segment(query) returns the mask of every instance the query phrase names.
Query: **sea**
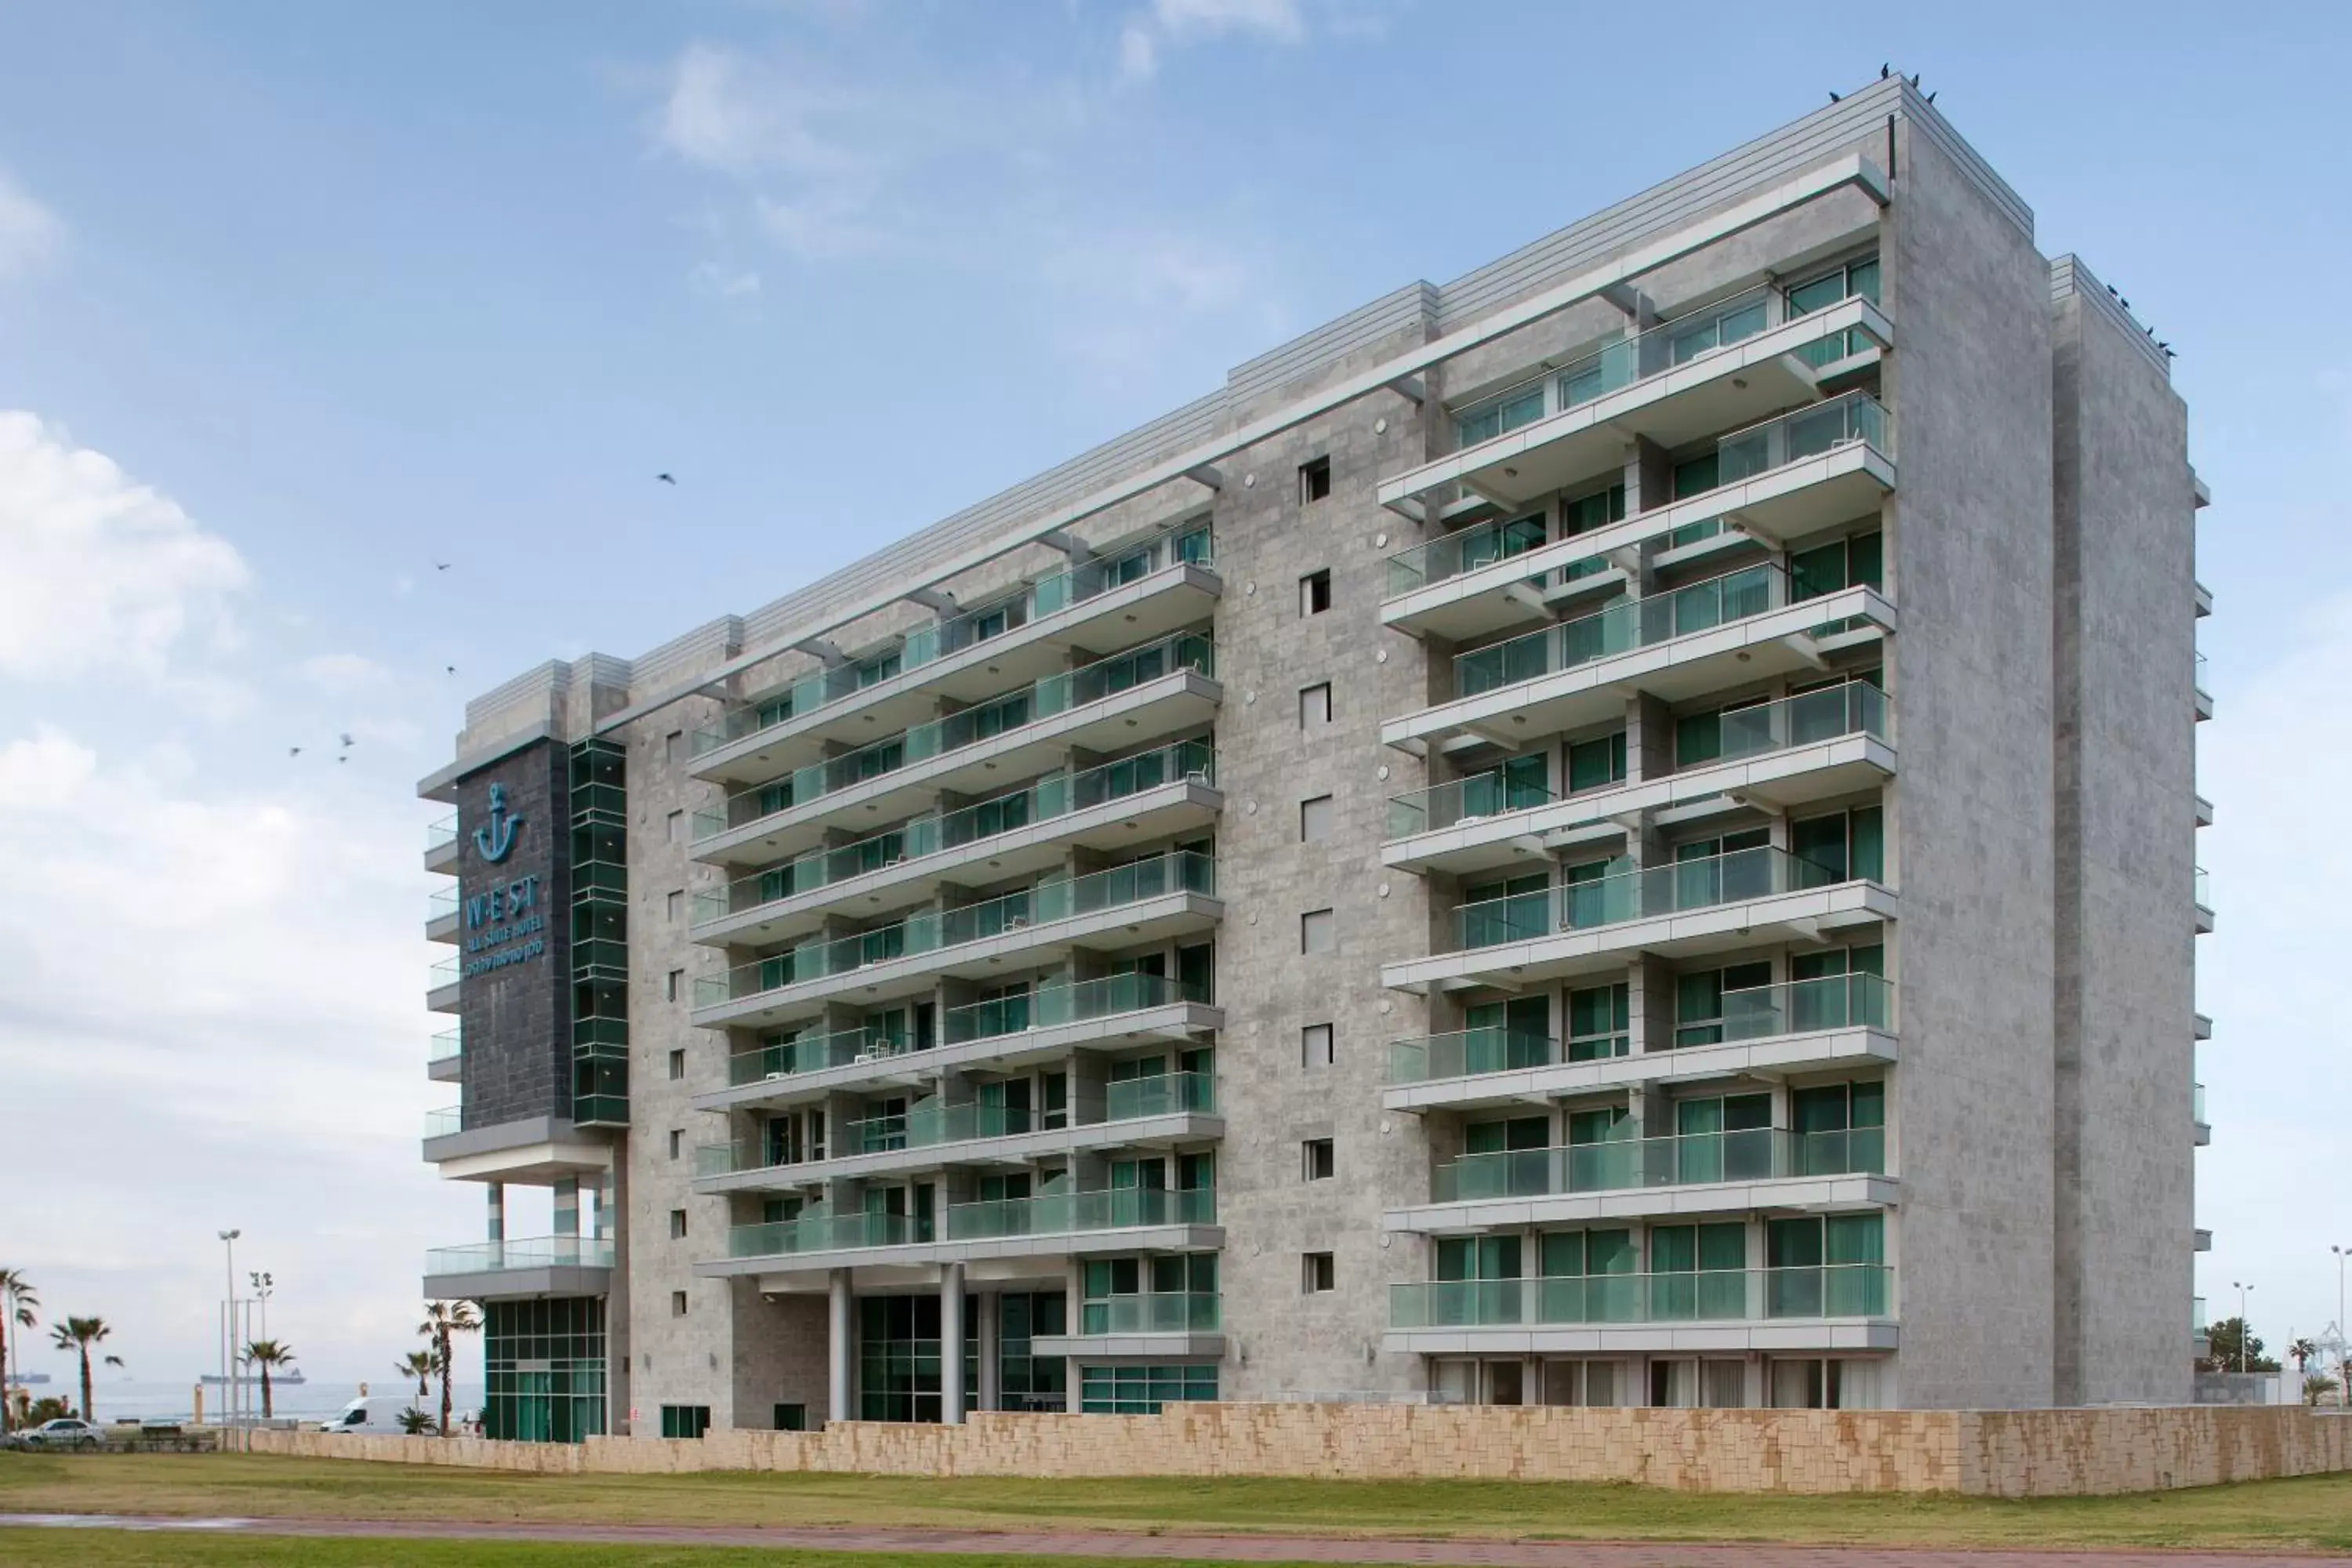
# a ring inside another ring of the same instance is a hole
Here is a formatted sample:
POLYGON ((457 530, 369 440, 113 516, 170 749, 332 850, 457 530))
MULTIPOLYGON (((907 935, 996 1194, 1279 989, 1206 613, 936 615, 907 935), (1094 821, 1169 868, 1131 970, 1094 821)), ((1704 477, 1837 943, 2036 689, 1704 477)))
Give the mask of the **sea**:
MULTIPOLYGON (((92 1395, 98 1421, 106 1422, 124 1419, 190 1421, 193 1417, 196 1378, 176 1383, 117 1378, 93 1380, 92 1395)), ((340 1413, 362 1393, 362 1383, 309 1379, 293 1384, 272 1377, 273 1406, 276 1416, 322 1420, 340 1413)), ((439 1384, 436 1379, 426 1398, 416 1401, 415 1384, 390 1375, 365 1383, 365 1392, 377 1395, 405 1394, 415 1404, 438 1417, 439 1384)), ((452 1382, 452 1408, 462 1413, 478 1409, 484 1399, 483 1386, 460 1379, 452 1382)), ((79 1399, 75 1373, 52 1373, 50 1383, 31 1389, 35 1396, 55 1395, 71 1402, 79 1399)), ((205 1385, 203 1396, 208 1420, 217 1415, 223 1392, 215 1381, 205 1385)), ((247 1380, 250 1403, 257 1413, 259 1406, 258 1385, 247 1380)))

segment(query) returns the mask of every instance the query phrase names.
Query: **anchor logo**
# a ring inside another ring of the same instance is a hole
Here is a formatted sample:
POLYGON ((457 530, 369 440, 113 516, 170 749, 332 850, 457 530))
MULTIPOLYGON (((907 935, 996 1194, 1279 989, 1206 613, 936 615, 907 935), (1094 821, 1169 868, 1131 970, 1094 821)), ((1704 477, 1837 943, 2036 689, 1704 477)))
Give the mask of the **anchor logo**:
POLYGON ((509 816, 507 809, 505 785, 494 783, 489 786, 488 824, 476 828, 474 837, 478 851, 483 859, 493 864, 503 861, 512 850, 516 834, 526 819, 520 812, 509 816))

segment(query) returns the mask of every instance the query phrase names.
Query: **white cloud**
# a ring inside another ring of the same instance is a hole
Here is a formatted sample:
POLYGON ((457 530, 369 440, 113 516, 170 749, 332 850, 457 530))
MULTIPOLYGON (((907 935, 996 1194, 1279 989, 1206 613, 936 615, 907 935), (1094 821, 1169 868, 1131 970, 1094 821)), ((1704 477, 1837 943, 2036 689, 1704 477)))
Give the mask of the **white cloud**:
POLYGON ((1122 28, 1119 44, 1121 74, 1131 79, 1146 79, 1157 73, 1163 46, 1178 46, 1234 35, 1252 36, 1286 44, 1300 43, 1307 35, 1307 26, 1297 0, 1153 0, 1149 8, 1130 17, 1122 28))
POLYGON ((761 289, 761 279, 756 271, 726 266, 712 260, 697 265, 690 275, 690 281, 697 291, 709 297, 723 300, 742 299, 758 295, 761 289))
POLYGON ((63 247, 66 231, 63 222, 0 169, 0 283, 29 273, 53 259, 63 247))
POLYGON ((356 653, 339 652, 313 656, 303 660, 298 671, 307 682, 328 695, 349 696, 382 691, 392 683, 391 672, 376 661, 356 653))
POLYGON ((75 445, 65 431, 26 411, 0 411, 0 675, 36 680, 115 670, 163 674, 167 660, 193 633, 224 646, 235 637, 228 602, 247 584, 250 576, 239 553, 223 539, 201 530, 173 500, 132 479, 105 455, 75 445))

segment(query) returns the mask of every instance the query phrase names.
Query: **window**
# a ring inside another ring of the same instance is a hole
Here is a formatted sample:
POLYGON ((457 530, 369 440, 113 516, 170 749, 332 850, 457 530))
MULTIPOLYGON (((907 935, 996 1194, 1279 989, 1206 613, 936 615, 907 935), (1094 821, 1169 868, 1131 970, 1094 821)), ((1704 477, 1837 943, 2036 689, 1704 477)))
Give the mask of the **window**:
POLYGON ((686 817, 683 810, 675 810, 668 813, 666 818, 666 832, 667 843, 679 844, 686 842, 685 822, 686 817))
POLYGON ((666 1000, 674 1003, 679 1001, 684 986, 684 971, 680 969, 668 971, 666 977, 666 1000))
POLYGON ((685 761, 686 739, 683 730, 668 732, 665 739, 665 759, 673 765, 685 761))
POLYGON ((667 1158, 674 1162, 681 1159, 683 1148, 683 1130, 672 1129, 667 1135, 667 1158))
POLYGON ((798 1403, 777 1403, 773 1408, 773 1428, 779 1431, 803 1432, 809 1429, 806 1405, 798 1403))
POLYGON ((1872 805, 1791 823, 1790 850, 1797 861, 1802 886, 1814 887, 1853 879, 1883 880, 1885 872, 1883 810, 1872 805))
POLYGON ((1328 611, 1331 605, 1331 585, 1329 570, 1318 571, 1299 580, 1301 617, 1311 616, 1328 611))
POLYGON ((1336 937, 1333 910, 1328 910, 1306 912, 1301 919, 1301 952, 1307 953, 1330 952, 1336 949, 1336 937))
POLYGON ((1300 807, 1300 837, 1302 842, 1316 842, 1328 837, 1332 831, 1334 797, 1328 795, 1302 801, 1300 807))
POLYGON ((1325 456, 1311 459, 1298 468, 1300 503, 1308 504, 1326 499, 1331 491, 1331 468, 1328 457, 1325 456))
POLYGON ((685 895, 683 889, 672 889, 667 894, 666 908, 667 918, 674 923, 679 921, 683 914, 685 895))
POLYGON ((1333 1025, 1325 1023, 1305 1026, 1301 1031, 1302 1067, 1311 1069, 1330 1067, 1335 1059, 1333 1025))
POLYGON ((1570 989, 1567 1000, 1568 1020, 1567 1060, 1572 1061, 1591 1060, 1627 1055, 1630 1049, 1630 984, 1622 982, 1587 988, 1570 989))
MULTIPOLYGON (((671 1315, 675 1318, 681 1318, 688 1315, 688 1291, 681 1289, 671 1292, 670 1302, 671 1315)), ((665 1407, 665 1436, 700 1436, 701 1432, 698 1430, 690 1434, 670 1432, 666 1429, 669 1407, 665 1407)), ((708 1418, 706 1415, 703 1421, 706 1426, 708 1418)))
POLYGON ((669 1212, 668 1218, 669 1235, 672 1239, 682 1239, 686 1237, 688 1222, 687 1211, 683 1209, 674 1209, 669 1212))
POLYGON ((1621 729, 1612 734, 1583 742, 1571 742, 1567 749, 1570 794, 1574 794, 1623 782, 1628 773, 1626 731, 1621 729))
POLYGON ((686 1077, 686 1051, 682 1048, 669 1050, 667 1057, 668 1078, 672 1081, 682 1081, 686 1077))
MULTIPOLYGON (((701 1438, 707 1431, 710 1419, 709 1407, 698 1405, 665 1405, 660 1407, 661 1436, 666 1438, 701 1438)), ((683 1292, 673 1293, 678 1313, 683 1313, 683 1292)))
POLYGON ((1083 1414, 1157 1415, 1165 1402, 1214 1402, 1218 1396, 1218 1367, 1213 1363, 1202 1365, 1159 1365, 1080 1366, 1080 1409, 1083 1414))
POLYGON ((1302 1180, 1311 1182, 1333 1179, 1335 1173, 1335 1146, 1332 1138, 1305 1140, 1302 1144, 1302 1180))
POLYGON ((1331 684, 1326 682, 1302 689, 1299 692, 1299 725, 1303 729, 1331 723, 1333 716, 1331 684))
POLYGON ((1302 1289, 1305 1294, 1328 1293, 1336 1289, 1335 1256, 1329 1252, 1315 1252, 1302 1255, 1302 1289))

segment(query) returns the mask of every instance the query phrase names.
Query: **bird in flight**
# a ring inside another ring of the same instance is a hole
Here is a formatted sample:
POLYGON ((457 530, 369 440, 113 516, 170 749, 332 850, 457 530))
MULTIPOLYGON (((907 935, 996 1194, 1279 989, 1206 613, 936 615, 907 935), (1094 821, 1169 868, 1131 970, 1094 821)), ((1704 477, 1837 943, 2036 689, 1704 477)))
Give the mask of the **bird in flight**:
POLYGON ((457 673, 457 668, 454 665, 446 666, 447 674, 454 675, 457 673))
POLYGON ((302 749, 299 745, 289 747, 289 757, 298 757, 302 749))
POLYGON ((666 471, 656 476, 657 481, 676 487, 677 481, 673 476, 666 471))
POLYGON ((450 569, 453 563, 436 562, 435 566, 436 572, 445 572, 450 569))

